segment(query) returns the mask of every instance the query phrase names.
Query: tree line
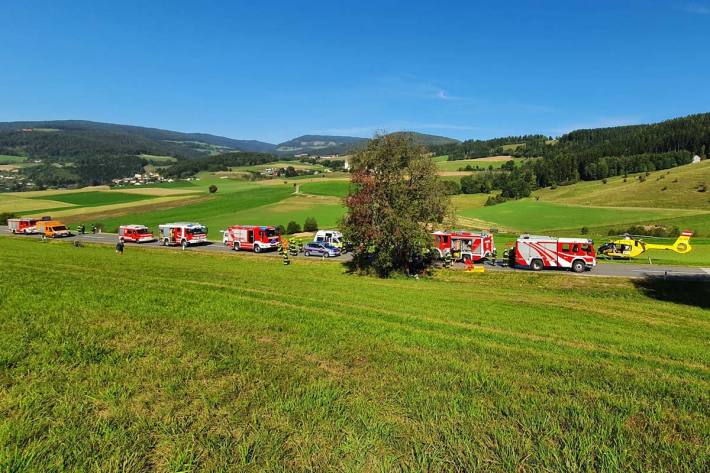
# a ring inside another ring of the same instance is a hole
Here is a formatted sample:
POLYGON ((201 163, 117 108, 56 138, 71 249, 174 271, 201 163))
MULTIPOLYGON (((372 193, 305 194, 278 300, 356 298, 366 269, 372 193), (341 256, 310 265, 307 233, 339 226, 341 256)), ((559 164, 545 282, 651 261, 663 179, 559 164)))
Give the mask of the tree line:
POLYGON ((181 160, 164 170, 161 174, 165 177, 169 177, 182 178, 192 176, 200 172, 206 171, 210 172, 227 171, 230 167, 248 166, 271 163, 280 160, 274 155, 266 153, 242 152, 232 152, 213 156, 208 156, 190 160, 181 160))
POLYGON ((74 185, 83 186, 104 184, 109 183, 114 179, 126 177, 139 173, 143 173, 146 161, 136 156, 123 156, 119 158, 102 156, 90 158, 81 158, 69 163, 56 160, 49 160, 36 166, 23 168, 22 173, 37 186, 41 188, 52 187, 62 187, 74 185))

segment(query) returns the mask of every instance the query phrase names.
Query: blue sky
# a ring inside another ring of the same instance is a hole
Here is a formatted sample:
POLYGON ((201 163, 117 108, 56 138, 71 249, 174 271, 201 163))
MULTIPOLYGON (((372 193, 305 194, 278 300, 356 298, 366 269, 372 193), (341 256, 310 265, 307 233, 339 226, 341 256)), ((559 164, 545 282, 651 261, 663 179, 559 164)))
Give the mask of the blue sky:
POLYGON ((279 142, 306 133, 370 136, 375 130, 414 130, 465 139, 527 133, 559 134, 577 128, 648 122, 710 110, 710 1, 530 1, 526 2, 308 1, 61 1, 3 0, 0 4, 0 121, 59 119, 83 119, 211 133, 237 138, 279 142))

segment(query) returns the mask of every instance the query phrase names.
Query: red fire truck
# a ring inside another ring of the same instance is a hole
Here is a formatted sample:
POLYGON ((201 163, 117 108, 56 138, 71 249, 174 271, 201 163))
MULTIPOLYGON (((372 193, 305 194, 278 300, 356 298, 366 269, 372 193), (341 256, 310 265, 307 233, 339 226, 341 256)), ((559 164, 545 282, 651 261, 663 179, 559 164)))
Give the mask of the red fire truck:
POLYGON ((538 271, 544 268, 558 268, 569 269, 578 273, 589 270, 596 265, 596 254, 592 240, 576 238, 557 238, 548 236, 522 235, 516 241, 515 245, 510 254, 511 265, 525 267, 538 271))
POLYGON ((207 240, 207 227, 198 223, 193 223, 180 222, 176 223, 163 224, 159 225, 159 242, 165 246, 175 245, 179 245, 185 248, 188 246, 205 243, 207 240))
POLYGON ((12 218, 7 220, 8 227, 10 232, 14 234, 35 234, 40 232, 36 225, 39 219, 35 218, 12 218))
POLYGON ((147 227, 142 225, 124 225, 119 227, 118 232, 119 240, 125 242, 143 243, 155 241, 156 239, 147 227))
POLYGON ((251 250, 257 253, 264 251, 277 249, 281 239, 279 231, 276 227, 270 226, 238 225, 230 227, 223 232, 223 243, 227 246, 232 247, 235 251, 244 250, 251 250))
POLYGON ((496 253, 493 237, 490 233, 486 232, 450 231, 438 231, 433 233, 435 248, 439 256, 443 258, 448 252, 455 261, 479 261, 483 259, 495 257, 496 253))

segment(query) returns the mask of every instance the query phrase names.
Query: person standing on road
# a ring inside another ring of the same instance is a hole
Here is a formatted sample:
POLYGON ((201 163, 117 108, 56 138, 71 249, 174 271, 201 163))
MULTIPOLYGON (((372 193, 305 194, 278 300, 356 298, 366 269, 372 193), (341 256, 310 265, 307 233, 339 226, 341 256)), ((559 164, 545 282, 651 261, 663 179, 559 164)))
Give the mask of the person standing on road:
POLYGON ((120 255, 122 255, 124 251, 124 242, 121 240, 120 239, 116 245, 116 253, 120 255))

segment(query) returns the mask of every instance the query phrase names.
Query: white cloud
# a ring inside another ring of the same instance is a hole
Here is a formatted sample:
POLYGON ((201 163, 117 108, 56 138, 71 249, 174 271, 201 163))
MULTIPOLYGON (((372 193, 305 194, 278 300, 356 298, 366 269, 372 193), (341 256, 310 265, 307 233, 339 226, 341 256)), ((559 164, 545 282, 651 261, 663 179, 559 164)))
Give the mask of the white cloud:
POLYGON ((683 10, 689 13, 705 15, 710 15, 710 6, 706 6, 698 4, 688 4, 683 7, 683 10))

